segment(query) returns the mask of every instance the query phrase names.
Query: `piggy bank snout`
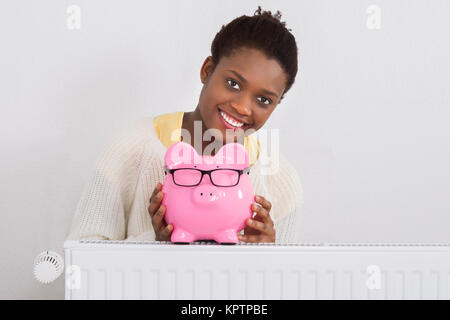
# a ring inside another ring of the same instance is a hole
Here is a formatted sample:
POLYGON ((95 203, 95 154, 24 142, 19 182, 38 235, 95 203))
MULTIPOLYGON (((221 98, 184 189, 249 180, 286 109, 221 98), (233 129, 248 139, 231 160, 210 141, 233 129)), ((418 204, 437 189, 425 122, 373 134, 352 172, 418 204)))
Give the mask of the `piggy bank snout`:
POLYGON ((215 186, 205 185, 203 186, 199 186, 194 189, 193 192, 194 201, 199 204, 211 204, 215 202, 216 201, 218 201, 220 196, 219 191, 215 186))

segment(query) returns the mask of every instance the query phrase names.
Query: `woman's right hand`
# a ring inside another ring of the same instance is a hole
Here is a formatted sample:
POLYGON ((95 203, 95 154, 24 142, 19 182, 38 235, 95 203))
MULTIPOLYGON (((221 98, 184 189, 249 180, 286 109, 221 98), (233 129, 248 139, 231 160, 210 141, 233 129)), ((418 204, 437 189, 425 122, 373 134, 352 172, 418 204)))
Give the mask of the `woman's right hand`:
POLYGON ((161 204, 164 195, 162 191, 162 184, 158 182, 150 198, 150 204, 148 208, 151 218, 156 237, 155 238, 156 241, 170 241, 173 229, 173 225, 165 223, 164 216, 166 211, 166 207, 161 204))

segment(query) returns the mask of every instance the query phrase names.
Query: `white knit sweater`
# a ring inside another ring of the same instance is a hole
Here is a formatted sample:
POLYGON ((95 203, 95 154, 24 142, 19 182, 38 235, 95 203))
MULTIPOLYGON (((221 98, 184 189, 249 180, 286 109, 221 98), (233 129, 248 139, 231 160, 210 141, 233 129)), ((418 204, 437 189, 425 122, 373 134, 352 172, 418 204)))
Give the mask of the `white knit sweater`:
MULTIPOLYGON (((152 192, 158 182, 162 183, 165 177, 163 167, 166 148, 159 139, 155 132, 153 125, 153 117, 144 117, 118 132, 110 141, 97 160, 93 171, 78 203, 67 240, 86 239, 140 241, 155 241, 155 235, 148 210, 149 200, 152 192)), ((275 225, 276 237, 276 243, 294 243, 298 241, 299 229, 299 210, 303 202, 303 191, 297 171, 283 156, 279 153, 279 169, 276 174, 268 175, 261 174, 260 158, 252 166, 249 175, 255 194, 263 196, 271 202, 272 206, 270 214, 275 225)))

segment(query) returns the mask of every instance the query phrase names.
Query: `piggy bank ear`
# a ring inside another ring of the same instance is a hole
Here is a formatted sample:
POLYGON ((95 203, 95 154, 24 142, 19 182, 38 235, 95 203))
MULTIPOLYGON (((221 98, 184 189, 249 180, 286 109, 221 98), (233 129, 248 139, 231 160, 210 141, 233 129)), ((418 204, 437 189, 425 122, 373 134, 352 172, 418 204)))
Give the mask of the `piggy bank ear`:
POLYGON ((223 146, 215 155, 215 159, 218 164, 222 164, 230 168, 241 169, 247 168, 249 165, 249 156, 247 151, 243 145, 239 143, 233 143, 228 143, 223 146))
POLYGON ((183 142, 176 142, 169 146, 165 154, 164 162, 166 167, 170 169, 174 169, 178 167, 189 167, 194 165, 194 163, 199 163, 199 156, 195 150, 190 144, 183 142))

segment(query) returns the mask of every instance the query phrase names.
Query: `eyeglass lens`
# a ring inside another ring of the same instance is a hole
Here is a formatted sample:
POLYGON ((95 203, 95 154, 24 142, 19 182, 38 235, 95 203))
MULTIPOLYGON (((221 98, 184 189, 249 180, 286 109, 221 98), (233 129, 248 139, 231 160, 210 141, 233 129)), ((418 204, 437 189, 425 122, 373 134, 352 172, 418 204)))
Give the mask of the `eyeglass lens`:
MULTIPOLYGON (((232 186, 238 183, 239 178, 239 174, 237 171, 225 169, 220 169, 211 172, 211 177, 212 183, 218 186, 232 186)), ((190 186, 199 184, 202 176, 202 173, 199 171, 194 169, 190 169, 179 169, 174 172, 174 180, 176 184, 183 186, 190 186)))

